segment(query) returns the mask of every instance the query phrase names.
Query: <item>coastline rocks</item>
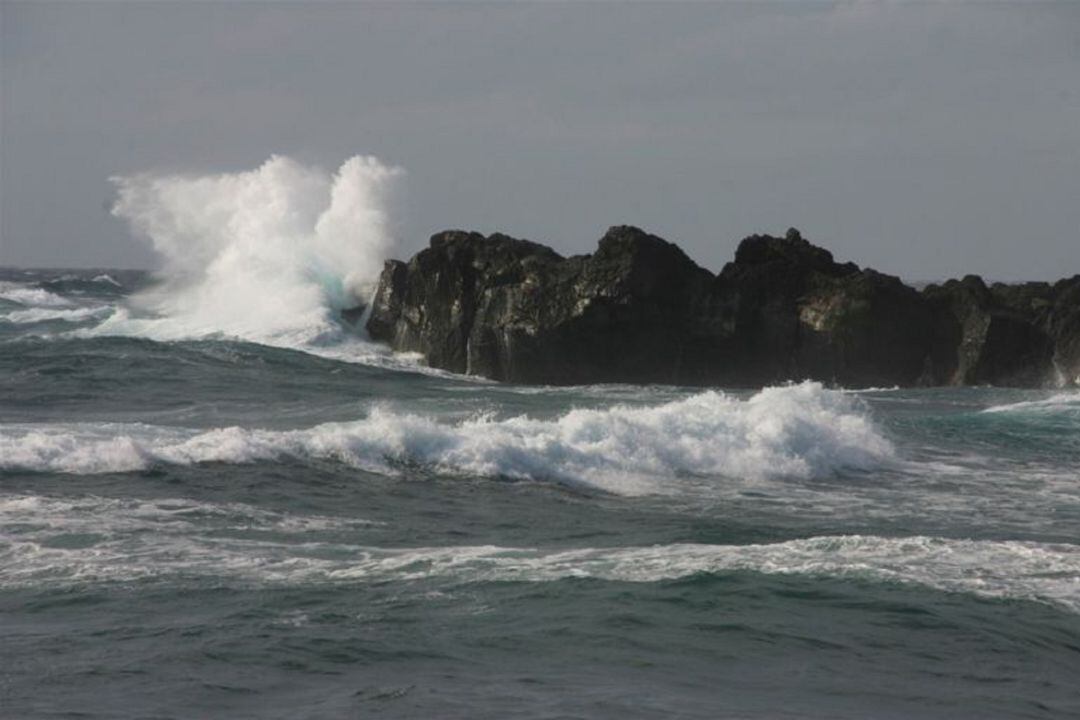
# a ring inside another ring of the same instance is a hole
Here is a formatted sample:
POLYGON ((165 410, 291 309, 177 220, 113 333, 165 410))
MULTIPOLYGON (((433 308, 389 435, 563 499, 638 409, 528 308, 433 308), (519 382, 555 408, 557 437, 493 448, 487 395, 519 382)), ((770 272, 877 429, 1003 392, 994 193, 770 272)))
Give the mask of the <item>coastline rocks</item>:
POLYGON ((430 245, 406 263, 391 259, 384 267, 366 326, 372 339, 387 342, 394 350, 420 352, 432 367, 518 383, 577 384, 608 382, 751 386, 809 378, 852 387, 990 383, 1032 386, 1054 381, 1080 382, 1080 276, 1055 283, 987 286, 975 275, 917 291, 894 277, 850 263, 837 263, 829 252, 808 242, 793 228, 783 238, 759 234, 742 240, 733 259, 717 276, 695 264, 678 246, 631 226, 609 228, 593 254, 564 257, 544 245, 499 234, 446 231, 431 237, 430 245))
POLYGON ((635 228, 615 227, 607 232, 594 255, 564 258, 545 246, 504 236, 451 231, 440 233, 407 264, 391 260, 384 268, 367 327, 372 339, 388 341, 395 350, 421 352, 434 367, 501 380, 530 383, 569 384, 600 382, 681 382, 703 372, 706 349, 694 324, 709 296, 713 275, 695 264, 674 245, 635 228), (686 360, 699 367, 683 367, 686 360))
POLYGON ((1053 365, 1056 385, 1080 385, 1080 274, 1071 278, 1060 280, 1052 286, 1053 303, 1046 317, 1045 328, 1053 342, 1054 348, 1053 365))
POLYGON ((724 378, 726 385, 761 385, 793 379, 811 378, 851 386, 915 384, 922 375, 931 352, 930 338, 925 331, 928 316, 925 302, 916 291, 902 284, 899 279, 848 263, 836 263, 830 253, 807 242, 796 229, 789 230, 785 238, 752 235, 741 242, 733 262, 725 266, 714 283, 714 292, 733 327, 734 365, 724 378))
POLYGON ((1040 317, 1044 312, 1045 298, 1037 287, 1015 288, 995 286, 996 292, 987 287, 979 276, 969 275, 960 280, 951 280, 940 286, 930 286, 923 292, 934 306, 946 347, 954 349, 945 366, 944 384, 959 385, 994 384, 1029 386, 1039 385, 1052 374, 1053 343, 1044 330, 1040 317))

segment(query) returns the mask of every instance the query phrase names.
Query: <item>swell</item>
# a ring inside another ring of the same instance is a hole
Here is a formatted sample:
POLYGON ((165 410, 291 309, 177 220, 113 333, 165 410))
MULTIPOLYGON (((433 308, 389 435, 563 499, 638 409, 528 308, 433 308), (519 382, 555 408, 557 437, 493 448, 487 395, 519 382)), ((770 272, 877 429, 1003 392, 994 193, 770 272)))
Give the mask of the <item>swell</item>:
POLYGON ((156 579, 170 582, 189 578, 213 578, 238 583, 301 585, 329 583, 444 581, 449 583, 554 582, 568 579, 644 583, 663 582, 702 575, 721 576, 736 573, 817 577, 891 585, 911 585, 993 599, 1033 600, 1080 614, 1080 547, 1073 544, 915 536, 837 535, 808 537, 763 544, 733 545, 681 543, 647 546, 559 548, 555 549, 485 545, 395 548, 358 544, 371 524, 361 519, 281 514, 242 504, 217 505, 180 499, 143 501, 96 498, 60 499, 24 495, 0 500, 0 519, 9 530, 0 555, 0 587, 47 587, 156 579), (322 540, 327 530, 334 530, 346 540, 322 540))

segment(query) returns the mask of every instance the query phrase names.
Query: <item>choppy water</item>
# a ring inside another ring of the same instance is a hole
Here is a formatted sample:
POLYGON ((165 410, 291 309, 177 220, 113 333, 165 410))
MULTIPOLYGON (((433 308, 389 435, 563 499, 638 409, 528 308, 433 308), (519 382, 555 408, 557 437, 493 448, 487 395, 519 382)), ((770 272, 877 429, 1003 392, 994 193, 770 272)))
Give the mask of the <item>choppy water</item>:
POLYGON ((331 324, 310 336, 224 332, 128 307, 127 296, 150 281, 139 273, 4 270, 0 280, 0 715, 15 718, 340 718, 344 717, 535 718, 1053 718, 1080 717, 1080 393, 991 389, 838 390, 807 383, 756 392, 625 386, 534 388, 498 385, 424 371, 331 324))

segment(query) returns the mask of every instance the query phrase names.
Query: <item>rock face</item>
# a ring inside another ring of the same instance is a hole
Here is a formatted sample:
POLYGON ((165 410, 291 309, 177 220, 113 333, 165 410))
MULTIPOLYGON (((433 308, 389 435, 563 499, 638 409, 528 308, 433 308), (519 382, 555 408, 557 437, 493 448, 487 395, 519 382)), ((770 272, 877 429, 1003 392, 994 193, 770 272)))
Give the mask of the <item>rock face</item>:
POLYGON ((961 279, 927 287, 924 293, 934 308, 942 338, 941 343, 948 353, 943 381, 953 385, 984 384, 1024 386, 1057 385, 1080 385, 1080 276, 1055 283, 994 284, 989 288, 979 276, 970 275, 961 279))
POLYGON ((846 385, 914 384, 921 379, 932 356, 932 340, 926 332, 929 316, 925 301, 916 291, 902 284, 899 279, 848 263, 836 264, 830 252, 812 245, 792 228, 785 238, 752 235, 741 242, 734 261, 725 266, 713 284, 722 317, 731 328, 732 372, 725 380, 732 385, 759 385, 792 379, 814 378, 846 385))
POLYGON ((830 252, 809 243, 793 228, 782 238, 755 234, 741 242, 733 260, 717 276, 698 266, 675 245, 634 227, 616 226, 606 233, 593 254, 565 258, 543 245, 506 236, 450 231, 440 233, 407 263, 391 259, 384 268, 366 328, 373 339, 388 342, 395 350, 421 352, 432 367, 519 383, 574 384, 609 382, 752 386, 808 378, 850 386, 963 384, 980 383, 1038 385, 1053 381, 1080 382, 1080 276, 1051 285, 1044 283, 988 287, 974 275, 919 292, 894 277, 834 260, 830 252))
POLYGON ((634 228, 616 226, 605 235, 594 255, 564 258, 544 246, 503 236, 450 231, 439 234, 407 264, 390 260, 384 269, 367 327, 372 338, 389 342, 396 350, 421 352, 433 367, 524 383, 572 384, 598 382, 683 382, 692 377, 704 379, 709 337, 694 326, 708 304, 713 277, 672 244, 634 228))

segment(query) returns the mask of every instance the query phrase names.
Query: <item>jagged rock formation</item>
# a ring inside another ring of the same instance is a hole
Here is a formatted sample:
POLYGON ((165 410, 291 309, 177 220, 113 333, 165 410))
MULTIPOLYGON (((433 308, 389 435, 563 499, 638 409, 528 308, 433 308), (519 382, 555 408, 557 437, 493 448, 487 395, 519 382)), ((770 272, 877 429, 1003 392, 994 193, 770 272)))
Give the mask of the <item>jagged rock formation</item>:
POLYGON ((1056 380, 1080 381, 1080 276, 1054 284, 987 285, 974 276, 917 291, 895 277, 834 260, 830 252, 809 243, 793 228, 784 238, 756 235, 741 241, 734 259, 717 276, 698 266, 675 245, 631 226, 611 227, 593 254, 565 258, 543 245, 505 236, 449 231, 434 235, 429 246, 406 263, 391 259, 384 268, 366 328, 373 339, 388 342, 395 350, 421 352, 433 367, 514 382, 556 384, 612 382, 750 386, 807 378, 851 386, 966 384, 980 383, 1036 385, 1056 380))
POLYGON ((941 336, 939 342, 949 353, 945 376, 938 379, 952 385, 984 384, 1026 386, 1080 384, 1080 275, 1052 284, 1035 282, 1012 285, 996 283, 989 288, 979 276, 970 275, 961 279, 927 287, 923 292, 934 308, 941 336))
POLYGON ((697 266, 677 246, 633 228, 611 228, 593 255, 564 258, 545 246, 500 235, 487 236, 455 231, 440 233, 407 264, 390 260, 384 269, 367 327, 372 338, 388 341, 396 350, 421 352, 433 367, 505 380, 535 383, 643 382, 705 382, 709 350, 707 329, 695 328, 710 297, 713 274, 697 266))

